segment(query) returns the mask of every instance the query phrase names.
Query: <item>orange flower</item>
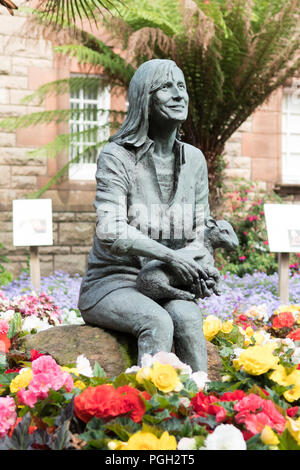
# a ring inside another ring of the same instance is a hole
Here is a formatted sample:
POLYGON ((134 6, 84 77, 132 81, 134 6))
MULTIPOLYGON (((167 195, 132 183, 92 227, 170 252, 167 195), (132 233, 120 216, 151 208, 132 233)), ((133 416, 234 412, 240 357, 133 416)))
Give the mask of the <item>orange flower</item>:
POLYGON ((297 329, 291 332, 287 335, 287 337, 295 341, 300 341, 300 328, 297 329))
POLYGON ((274 318, 272 327, 277 328, 292 327, 295 323, 295 319, 292 313, 290 312, 281 312, 279 315, 274 318))
POLYGON ((9 338, 7 337, 6 333, 0 333, 0 352, 4 353, 8 353, 11 346, 11 342, 9 338))
POLYGON ((141 392, 133 387, 127 385, 116 389, 111 384, 105 384, 94 387, 88 387, 79 395, 74 398, 74 411, 77 417, 87 423, 94 416, 101 419, 108 420, 120 415, 129 414, 132 420, 136 422, 140 422, 145 411, 145 405, 142 397, 146 399, 152 398, 147 392, 141 392))

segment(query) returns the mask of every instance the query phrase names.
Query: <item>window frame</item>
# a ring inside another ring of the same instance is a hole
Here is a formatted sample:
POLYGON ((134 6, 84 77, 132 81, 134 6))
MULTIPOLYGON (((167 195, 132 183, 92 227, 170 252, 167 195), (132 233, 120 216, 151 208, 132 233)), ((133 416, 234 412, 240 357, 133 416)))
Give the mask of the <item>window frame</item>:
MULTIPOLYGON (((70 91, 69 102, 70 110, 73 104, 78 105, 79 109, 85 109, 86 105, 91 105, 96 104, 98 110, 103 109, 108 109, 107 113, 98 113, 97 121, 83 119, 83 115, 78 118, 80 119, 69 119, 69 131, 72 132, 72 126, 77 125, 79 131, 83 131, 86 126, 96 123, 101 125, 110 120, 109 111, 111 107, 111 92, 108 86, 103 89, 99 87, 96 99, 90 98, 86 98, 84 95, 84 88, 81 88, 78 93, 78 97, 72 96, 72 90, 70 91)), ((76 181, 80 180, 89 181, 94 181, 97 166, 97 162, 89 163, 91 162, 80 162, 78 163, 70 163, 68 171, 68 177, 69 181, 76 181)), ((68 161, 72 160, 72 149, 74 149, 74 145, 79 146, 81 152, 87 143, 92 144, 93 142, 87 142, 82 139, 79 143, 71 144, 68 153, 68 161)), ((77 76, 94 77, 101 79, 101 75, 93 74, 71 73, 71 77, 77 76)), ((108 138, 110 134, 110 130, 108 125, 107 130, 107 135, 103 136, 108 138)), ((99 129, 99 132, 106 132, 102 129, 99 129)))

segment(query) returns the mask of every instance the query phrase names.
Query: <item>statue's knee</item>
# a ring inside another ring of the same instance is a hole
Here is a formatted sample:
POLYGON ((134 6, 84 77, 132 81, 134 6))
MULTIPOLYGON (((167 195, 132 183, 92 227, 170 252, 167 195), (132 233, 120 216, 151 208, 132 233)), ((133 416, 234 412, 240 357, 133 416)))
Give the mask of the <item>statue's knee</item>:
POLYGON ((172 300, 165 305, 165 307, 171 316, 175 326, 186 329, 192 329, 196 327, 201 326, 202 328, 202 314, 199 308, 195 303, 181 300, 172 300))
POLYGON ((147 315, 144 315, 143 327, 144 331, 146 329, 151 332, 151 334, 158 336, 173 336, 174 330, 174 326, 173 321, 169 314, 166 311, 161 310, 157 311, 153 311, 147 315))

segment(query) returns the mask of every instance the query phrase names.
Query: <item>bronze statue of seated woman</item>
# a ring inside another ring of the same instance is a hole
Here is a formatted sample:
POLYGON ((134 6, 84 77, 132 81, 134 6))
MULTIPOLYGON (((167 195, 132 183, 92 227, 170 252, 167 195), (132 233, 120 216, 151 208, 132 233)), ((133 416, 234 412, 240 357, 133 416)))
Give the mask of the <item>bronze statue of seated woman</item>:
POLYGON ((144 63, 137 69, 131 81, 128 92, 128 109, 127 118, 100 153, 97 164, 95 205, 97 220, 94 241, 89 255, 87 269, 81 286, 78 306, 86 323, 131 334, 137 338, 139 364, 144 353, 153 355, 160 351, 170 352, 174 342, 175 354, 195 371, 207 369, 206 343, 202 329, 202 314, 194 299, 211 295, 217 288, 219 274, 212 264, 197 262, 195 259, 204 246, 204 220, 209 217, 207 165, 205 158, 200 150, 178 139, 179 126, 186 120, 188 111, 188 95, 183 74, 174 61, 154 59, 144 63), (155 260, 165 264, 172 276, 185 288, 168 298, 155 300, 138 289, 137 280, 142 270, 155 260))

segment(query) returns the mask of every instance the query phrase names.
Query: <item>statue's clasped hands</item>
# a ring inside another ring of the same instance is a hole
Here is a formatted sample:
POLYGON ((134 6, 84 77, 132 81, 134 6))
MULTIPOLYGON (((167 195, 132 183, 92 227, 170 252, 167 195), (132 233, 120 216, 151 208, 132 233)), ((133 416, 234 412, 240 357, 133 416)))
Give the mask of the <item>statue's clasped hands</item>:
POLYGON ((220 276, 218 270, 213 267, 202 267, 193 259, 187 259, 175 254, 169 262, 169 267, 180 279, 185 286, 189 287, 189 291, 195 295, 195 298, 202 298, 211 296, 213 292, 217 293, 215 289, 220 276))

